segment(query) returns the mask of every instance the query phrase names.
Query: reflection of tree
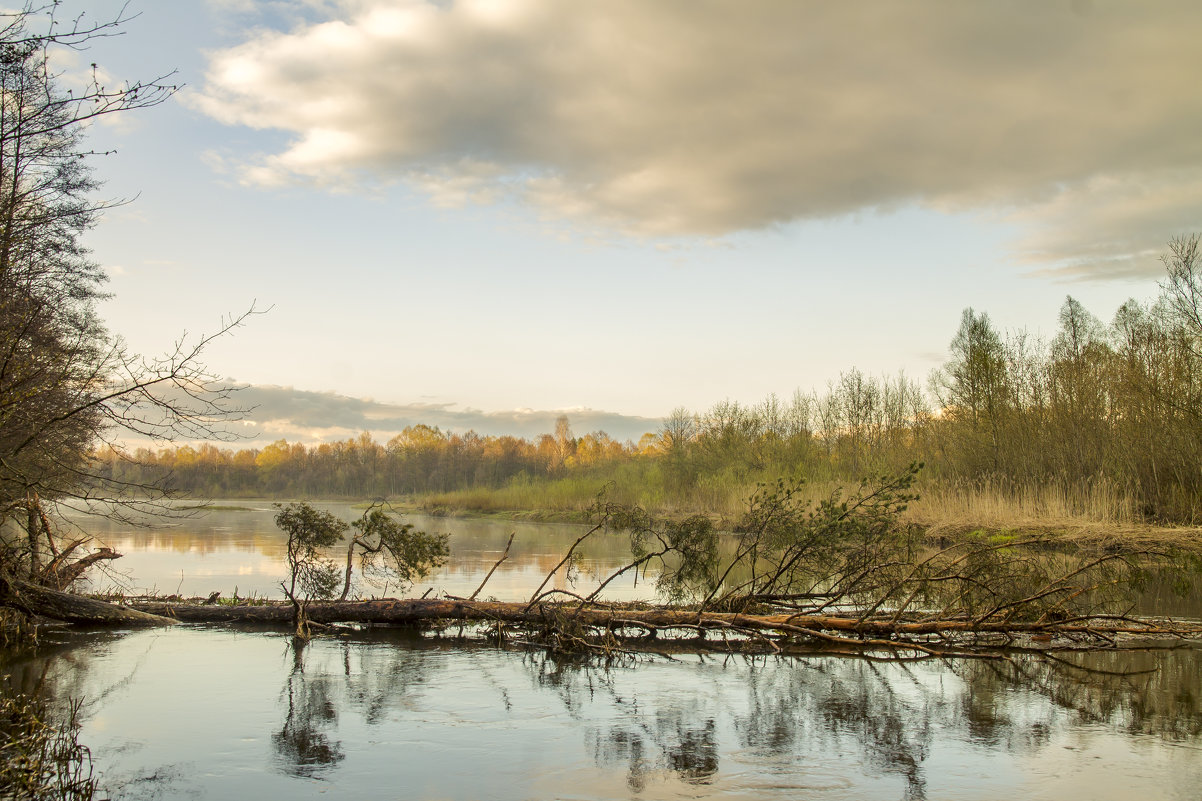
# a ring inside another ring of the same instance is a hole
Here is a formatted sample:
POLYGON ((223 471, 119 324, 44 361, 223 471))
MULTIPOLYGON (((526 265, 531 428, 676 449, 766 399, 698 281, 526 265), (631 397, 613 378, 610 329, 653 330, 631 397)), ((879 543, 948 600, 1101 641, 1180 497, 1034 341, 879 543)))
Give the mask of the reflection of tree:
MULTIPOLYGON (((42 756, 54 758, 57 790, 44 786, 28 795, 7 786, 9 778, 0 776, 0 798, 98 798, 97 782, 91 779, 92 751, 78 740, 84 721, 114 695, 119 696, 135 683, 140 669, 154 643, 147 643, 120 675, 104 674, 101 682, 89 671, 90 657, 129 635, 107 631, 60 641, 50 640, 37 643, 36 648, 0 651, 0 695, 7 701, 27 699, 42 723, 49 725, 49 731, 57 731, 52 747, 42 756)), ((183 774, 174 765, 161 765, 152 772, 123 775, 110 770, 103 772, 105 797, 128 799, 161 798, 183 774)), ((9 754, 0 754, 0 773, 11 767, 9 754)), ((7 733, 0 732, 0 741, 13 744, 7 733)))
POLYGON ((867 761, 874 771, 899 775, 905 780, 905 799, 926 799, 926 780, 921 767, 929 752, 932 736, 930 699, 921 696, 918 702, 902 697, 895 689, 894 681, 883 675, 875 663, 864 661, 839 666, 849 668, 852 676, 835 678, 825 686, 820 685, 816 705, 825 725, 824 732, 834 738, 848 734, 859 742, 867 761))
POLYGON ((292 664, 281 695, 287 709, 281 729, 271 735, 279 769, 287 774, 307 778, 321 777, 337 767, 346 758, 341 741, 335 737, 341 713, 358 712, 367 725, 376 725, 388 721, 388 711, 403 707, 417 687, 425 684, 430 670, 441 661, 427 659, 422 652, 431 649, 430 642, 408 633, 391 632, 386 634, 361 633, 340 640, 318 639, 307 643, 291 639, 288 646, 292 664))
POLYGON ((700 783, 707 781, 717 773, 719 765, 716 737, 716 723, 712 718, 708 719, 699 727, 689 725, 689 721, 678 718, 667 720, 661 717, 658 722, 671 724, 659 727, 661 732, 667 729, 668 735, 665 739, 672 744, 665 752, 671 769, 686 780, 700 783))
MULTIPOLYGON (((889 664, 819 653, 801 658, 733 657, 714 665, 709 657, 608 668, 598 661, 557 657, 539 652, 508 653, 467 641, 381 629, 315 639, 302 649, 290 648, 280 676, 280 710, 269 739, 279 773, 306 778, 329 778, 353 751, 349 726, 396 727, 425 707, 444 706, 450 714, 483 712, 446 688, 472 683, 495 714, 519 724, 549 705, 565 714, 582 737, 583 760, 626 781, 632 793, 663 783, 712 784, 717 791, 738 772, 738 781, 793 781, 810 786, 835 774, 870 777, 894 785, 893 795, 917 799, 941 793, 931 762, 940 742, 981 755, 1048 756, 1067 733, 1085 725, 1196 746, 1202 742, 1202 675, 1199 651, 1057 653, 1053 655, 1014 653, 1006 660, 933 660, 889 664), (768 772, 743 771, 748 760, 768 772)), ((35 658, 0 654, 0 668, 12 688, 57 699, 85 695, 84 717, 95 700, 112 691, 111 705, 138 684, 136 664, 112 689, 107 671, 101 688, 94 679, 113 665, 93 660, 107 649, 74 647, 116 639, 106 634, 103 639, 71 638, 71 644, 44 643, 35 658)), ((161 794, 165 781, 186 782, 186 767, 175 766, 170 777, 159 768, 147 786, 161 794)), ((143 777, 128 779, 131 791, 143 777)))
POLYGON ((1196 649, 1166 652, 1095 652, 1055 656, 1016 654, 1007 660, 957 660, 883 664, 852 657, 742 657, 738 683, 723 672, 688 672, 689 694, 664 693, 655 684, 645 685, 636 678, 640 667, 607 669, 587 660, 558 659, 551 655, 527 655, 524 660, 540 688, 554 692, 568 713, 585 729, 585 745, 599 768, 624 771, 629 788, 640 793, 660 774, 697 784, 715 780, 721 754, 731 751, 725 721, 729 720, 739 749, 776 766, 793 764, 800 771, 813 770, 825 760, 851 760, 845 770, 898 778, 905 799, 927 798, 929 778, 925 765, 936 740, 951 737, 989 751, 1031 756, 1048 747, 1054 734, 1072 726, 1102 724, 1133 734, 1155 734, 1170 740, 1197 742, 1202 736, 1202 681, 1196 649))
POLYGON ((345 706, 358 712, 368 725, 377 725, 388 721, 388 713, 405 708, 412 703, 414 695, 426 687, 436 670, 446 667, 445 660, 429 658, 431 653, 438 650, 440 646, 416 632, 405 630, 381 630, 376 632, 364 632, 335 644, 323 642, 329 662, 326 668, 331 675, 337 673, 345 706))
POLYGON ((717 721, 698 710, 675 708, 657 711, 653 720, 645 721, 635 714, 629 722, 616 724, 608 730, 592 727, 586 731, 586 744, 599 767, 626 766, 628 787, 637 792, 644 790, 649 777, 656 771, 669 770, 683 781, 694 784, 708 784, 719 771, 719 745, 717 739, 717 721))
POLYGON ((1044 744, 1050 729, 1065 722, 1074 725, 1100 724, 1113 726, 1132 735, 1156 735, 1175 742, 1202 738, 1202 671, 1198 670, 1199 651, 1184 649, 1160 651, 1094 651, 1045 657, 1021 654, 1009 660, 954 662, 950 665, 967 684, 960 710, 974 736, 989 744, 1001 744, 1014 751, 1024 744, 1033 747, 1044 744), (1005 715, 1016 693, 1039 694, 1050 702, 1036 732, 1022 732, 1019 741, 1013 739, 1016 727, 1005 715))
POLYGON ((853 741, 873 774, 898 775, 905 781, 905 798, 926 798, 926 781, 922 766, 930 750, 937 715, 942 711, 938 698, 909 691, 919 685, 903 664, 883 666, 860 659, 823 658, 784 662, 749 658, 748 702, 746 715, 736 716, 735 727, 742 745, 753 752, 775 758, 817 754, 835 755, 848 750, 841 745, 848 739, 853 741))
POLYGON ((556 656, 551 653, 529 652, 522 658, 537 687, 557 695, 566 712, 584 728, 586 745, 598 766, 609 769, 624 767, 627 774, 627 784, 634 792, 641 792, 655 773, 666 771, 689 783, 704 784, 711 780, 719 768, 716 709, 706 709, 703 701, 697 698, 691 704, 661 708, 641 705, 638 689, 619 690, 618 682, 627 677, 620 671, 587 659, 556 656), (598 703, 624 713, 609 726, 598 725, 590 705, 598 703))
POLYGON ((881 665, 858 659, 812 659, 791 661, 792 669, 782 670, 780 662, 751 660, 747 714, 735 721, 743 746, 772 756, 793 753, 837 753, 840 739, 851 738, 872 771, 902 776, 907 798, 925 798, 926 781, 923 766, 935 737, 952 731, 970 743, 1015 754, 1034 754, 1048 745, 1053 733, 1071 725, 1102 724, 1133 734, 1153 734, 1184 742, 1202 737, 1202 682, 1196 649, 1165 652, 1092 652, 1053 657, 1017 653, 1007 660, 954 660, 949 662, 881 665))
POLYGON ((305 642, 293 637, 290 646, 293 657, 293 666, 286 681, 284 695, 287 701, 287 713, 281 730, 272 735, 272 743, 278 756, 279 769, 291 775, 309 778, 317 777, 329 771, 345 758, 340 741, 332 741, 325 730, 337 727, 338 711, 330 693, 330 682, 327 676, 309 677, 305 675, 304 661, 305 642))

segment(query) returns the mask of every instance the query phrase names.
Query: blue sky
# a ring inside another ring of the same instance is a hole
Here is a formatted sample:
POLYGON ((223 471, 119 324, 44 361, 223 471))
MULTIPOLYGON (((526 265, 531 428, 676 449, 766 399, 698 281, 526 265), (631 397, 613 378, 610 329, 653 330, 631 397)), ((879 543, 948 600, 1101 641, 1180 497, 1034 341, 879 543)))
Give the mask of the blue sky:
MULTIPOLYGON (((137 198, 107 214, 86 240, 111 276, 105 319, 139 351, 153 354, 252 305, 271 309, 207 352, 213 372, 261 388, 260 435, 316 440, 353 433, 355 418, 322 426, 290 419, 286 393, 360 409, 365 399, 415 415, 436 407, 444 426, 520 431, 513 410, 568 411, 623 438, 679 406, 700 410, 726 398, 745 402, 824 386, 848 368, 923 378, 943 361, 964 307, 987 311, 998 325, 1051 337, 1066 293, 1107 321, 1123 299, 1154 297, 1164 242, 1197 226, 1202 205, 1202 110, 1197 102, 1202 9, 1192 3, 1029 2, 1025 3, 699 3, 365 0, 135 2, 123 35, 61 59, 65 79, 92 60, 115 79, 145 79, 174 69, 184 88, 165 105, 91 126, 90 145, 117 153, 94 160, 106 197, 137 198)), ((120 3, 88 2, 88 15, 115 15, 120 3)))

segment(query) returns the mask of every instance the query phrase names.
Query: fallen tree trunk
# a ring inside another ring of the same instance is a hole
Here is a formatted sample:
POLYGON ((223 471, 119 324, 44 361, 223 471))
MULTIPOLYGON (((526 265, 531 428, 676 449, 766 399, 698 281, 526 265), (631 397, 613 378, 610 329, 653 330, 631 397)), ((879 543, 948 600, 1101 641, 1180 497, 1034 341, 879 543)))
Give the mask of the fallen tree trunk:
POLYGON ((76 625, 115 627, 173 625, 176 620, 128 607, 56 590, 12 578, 6 579, 0 576, 0 605, 17 609, 27 614, 46 617, 76 625))
MULTIPOLYGON (((865 619, 839 614, 749 614, 634 605, 581 604, 577 602, 496 602, 424 598, 310 603, 305 614, 310 622, 403 625, 444 624, 496 624, 498 637, 503 629, 523 633, 525 643, 561 650, 596 650, 608 653, 655 640, 661 632, 678 639, 682 632, 704 638, 708 633, 740 639, 744 645, 727 647, 780 652, 806 642, 848 646, 857 650, 902 649, 943 656, 972 655, 963 650, 967 645, 980 645, 975 636, 994 637, 985 644, 1004 645, 1010 636, 1064 636, 1084 645, 1113 646, 1120 635, 1195 637, 1202 635, 1202 624, 1143 620, 1119 616, 1099 616, 1040 622, 975 622, 967 619, 911 621, 885 618, 865 619)), ((78 625, 113 626, 169 625, 176 622, 261 624, 287 626, 293 624, 293 608, 283 603, 226 605, 184 601, 138 600, 119 605, 40 587, 18 580, 0 580, 0 604, 78 625)))
MULTIPOLYGON (((577 626, 600 630, 612 630, 633 627, 649 632, 664 630, 730 630, 808 636, 831 632, 844 636, 911 638, 974 633, 1029 634, 1202 634, 1202 626, 1145 621, 1122 617, 1098 617, 1044 622, 978 623, 967 620, 925 621, 860 620, 854 617, 837 615, 772 614, 768 615, 692 611, 672 608, 588 605, 557 603, 489 602, 445 599, 386 599, 382 600, 339 602, 311 602, 305 616, 316 623, 418 624, 432 622, 495 622, 525 625, 577 626)), ((149 613, 195 623, 229 623, 233 622, 287 624, 292 621, 292 608, 284 604, 237 605, 204 605, 158 601, 136 601, 132 607, 149 613)))

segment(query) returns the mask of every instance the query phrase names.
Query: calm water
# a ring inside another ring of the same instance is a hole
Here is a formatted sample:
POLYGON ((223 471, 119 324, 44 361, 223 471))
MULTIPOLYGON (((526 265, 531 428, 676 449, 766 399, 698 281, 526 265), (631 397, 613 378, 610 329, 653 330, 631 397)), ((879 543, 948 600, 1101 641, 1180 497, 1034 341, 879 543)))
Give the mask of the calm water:
MULTIPOLYGON (((108 575, 97 575, 97 589, 119 588, 138 594, 145 592, 203 597, 216 590, 228 597, 234 593, 282 598, 279 584, 286 572, 284 539, 273 522, 277 510, 264 501, 247 510, 213 510, 201 517, 145 529, 104 520, 88 522, 88 530, 97 540, 125 555, 113 563, 108 575)), ((508 560, 494 573, 481 597, 494 596, 501 601, 527 598, 587 526, 444 518, 410 515, 403 518, 421 530, 450 533, 451 558, 445 567, 412 590, 418 596, 430 587, 455 595, 470 595, 503 553, 511 532, 515 535, 508 560)), ((627 543, 623 537, 592 537, 586 544, 577 588, 595 587, 594 573, 605 575, 629 561, 627 543)), ((647 598, 650 590, 645 583, 636 585, 633 579, 607 589, 607 597, 614 599, 647 598)), ((346 503, 313 504, 351 521, 363 513, 346 503)), ((368 585, 361 591, 366 595, 396 595, 397 588, 368 585)), ((345 560, 345 550, 334 557, 345 560)), ((561 577, 557 586, 567 586, 561 577)))
MULTIPOLYGON (((684 656, 672 661, 657 657, 609 670, 528 653, 383 629, 317 639, 300 651, 281 633, 206 627, 179 627, 170 630, 116 633, 58 632, 45 636, 36 654, 5 654, 0 669, 9 687, 86 700, 82 741, 90 747, 106 787, 118 798, 631 799, 727 798, 732 799, 1198 799, 1202 785, 1202 651, 1193 649, 1062 655, 1066 663, 1019 655, 1013 662, 968 660, 885 663, 825 655, 787 660, 684 656)), ((271 594, 282 569, 281 545, 266 505, 261 512, 221 512, 169 531, 103 531, 102 539, 125 554, 125 569, 141 586, 194 595, 214 591, 271 594)), ((526 597, 581 529, 438 519, 412 522, 453 533, 454 566, 424 583, 457 594, 470 594, 516 529, 513 555, 484 592, 503 598, 526 597)), ((617 566, 621 543, 600 541, 588 552, 587 570, 617 566)), ((619 594, 644 595, 645 586, 627 586, 619 594)))

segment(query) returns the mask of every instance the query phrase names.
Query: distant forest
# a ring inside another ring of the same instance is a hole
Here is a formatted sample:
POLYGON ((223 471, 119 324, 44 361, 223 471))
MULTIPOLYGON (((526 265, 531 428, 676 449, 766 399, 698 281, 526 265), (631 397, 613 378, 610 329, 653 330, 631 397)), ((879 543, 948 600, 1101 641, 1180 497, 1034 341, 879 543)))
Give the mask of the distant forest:
POLYGON ((987 315, 967 308, 950 343, 950 360, 922 383, 903 374, 877 378, 852 368, 819 392, 798 392, 786 401, 773 396, 754 406, 725 401, 701 413, 679 408, 637 442, 617 442, 602 432, 575 435, 566 416, 553 431, 534 439, 449 432, 419 424, 380 444, 367 432, 347 441, 308 446, 282 440, 257 450, 206 445, 95 454, 109 478, 142 484, 165 478, 175 489, 208 496, 394 497, 558 483, 589 495, 607 484, 637 501, 702 508, 720 493, 743 493, 757 482, 787 475, 823 481, 856 481, 868 475, 896 472, 915 460, 925 463, 924 483, 987 488, 1010 495, 1052 486, 1076 504, 1117 504, 1128 518, 1169 522, 1197 522, 1202 484, 1202 279, 1199 275, 1197 236, 1171 242, 1161 294, 1151 302, 1127 301, 1106 325, 1070 296, 1060 309, 1058 333, 1047 341, 1021 331, 997 331, 987 315))

